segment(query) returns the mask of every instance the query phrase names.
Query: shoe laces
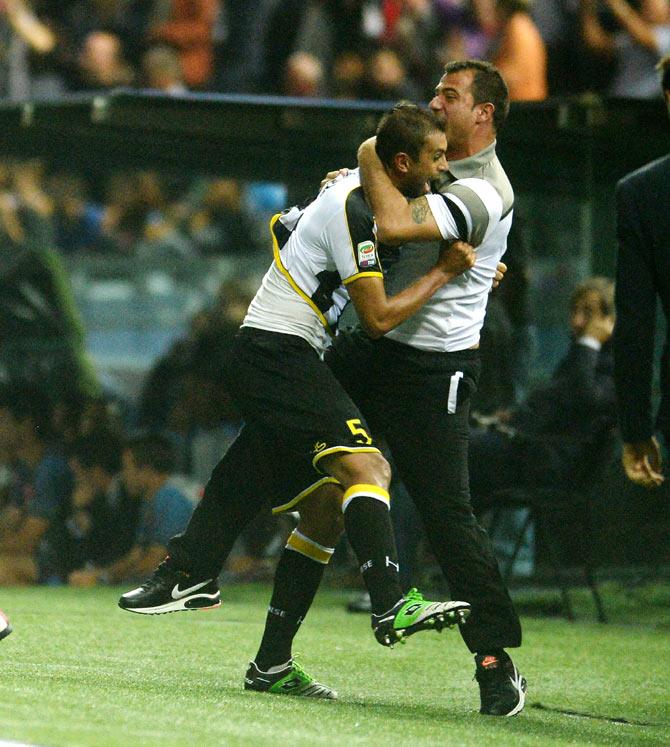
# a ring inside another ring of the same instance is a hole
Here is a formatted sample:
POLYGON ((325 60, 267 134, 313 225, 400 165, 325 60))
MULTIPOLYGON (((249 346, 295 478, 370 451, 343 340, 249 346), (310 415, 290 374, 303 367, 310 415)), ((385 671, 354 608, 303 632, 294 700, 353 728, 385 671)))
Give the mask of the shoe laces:
POLYGON ((423 596, 416 587, 412 587, 404 596, 404 600, 407 601, 417 602, 421 602, 425 601, 423 596))
POLYGON ((162 584, 163 579, 170 576, 176 576, 178 572, 171 569, 166 559, 161 562, 152 575, 143 585, 146 590, 150 590, 162 584))

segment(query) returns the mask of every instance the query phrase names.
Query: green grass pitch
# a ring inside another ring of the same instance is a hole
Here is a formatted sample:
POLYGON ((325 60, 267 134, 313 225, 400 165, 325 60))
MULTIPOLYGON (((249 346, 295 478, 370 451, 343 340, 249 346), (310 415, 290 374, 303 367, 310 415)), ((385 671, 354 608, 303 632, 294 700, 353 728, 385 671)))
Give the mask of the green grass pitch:
POLYGON ((1 589, 0 606, 10 617, 15 631, 0 644, 0 739, 53 747, 260 745, 497 745, 670 745, 670 640, 667 613, 670 591, 663 589, 652 599, 639 600, 654 611, 647 619, 628 595, 627 615, 640 618, 636 624, 615 608, 615 623, 603 626, 589 621, 586 613, 580 622, 524 617, 525 641, 514 659, 530 683, 526 709, 518 718, 502 719, 480 716, 472 659, 456 631, 422 633, 389 651, 374 642, 366 615, 349 615, 343 609, 344 592, 324 589, 299 634, 296 647, 306 670, 338 691, 339 701, 330 702, 243 692, 242 681, 248 659, 254 655, 262 630, 269 588, 261 585, 240 585, 223 589, 223 605, 219 610, 148 617, 123 612, 115 606, 120 589, 75 590, 64 588, 1 589))

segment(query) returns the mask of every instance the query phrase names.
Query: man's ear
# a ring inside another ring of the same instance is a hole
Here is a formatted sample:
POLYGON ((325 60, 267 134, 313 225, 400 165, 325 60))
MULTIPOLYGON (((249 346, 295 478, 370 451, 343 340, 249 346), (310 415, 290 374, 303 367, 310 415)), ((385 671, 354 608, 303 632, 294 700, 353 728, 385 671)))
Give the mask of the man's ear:
POLYGON ((476 121, 477 123, 492 122, 495 109, 494 103, 487 102, 476 105, 478 110, 476 121))
POLYGON ((408 173, 408 172, 411 167, 411 159, 409 155, 405 153, 401 152, 395 155, 393 159, 393 166, 399 173, 404 174, 408 173))

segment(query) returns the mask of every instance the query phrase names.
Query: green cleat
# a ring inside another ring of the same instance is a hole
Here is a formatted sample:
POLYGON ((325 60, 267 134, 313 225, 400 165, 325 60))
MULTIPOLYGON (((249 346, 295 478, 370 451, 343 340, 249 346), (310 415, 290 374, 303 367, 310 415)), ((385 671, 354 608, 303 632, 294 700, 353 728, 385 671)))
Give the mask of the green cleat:
POLYGON ((270 693, 329 699, 337 699, 337 692, 317 682, 303 670, 293 658, 287 664, 274 672, 264 672, 258 669, 255 662, 250 662, 245 678, 244 689, 270 693))
POLYGON ((434 630, 439 632, 444 628, 465 623, 471 611, 468 603, 460 601, 442 602, 433 602, 425 600, 415 587, 413 588, 387 612, 381 615, 372 615, 371 623, 375 637, 381 645, 392 647, 398 641, 403 642, 406 637, 423 630, 434 630))

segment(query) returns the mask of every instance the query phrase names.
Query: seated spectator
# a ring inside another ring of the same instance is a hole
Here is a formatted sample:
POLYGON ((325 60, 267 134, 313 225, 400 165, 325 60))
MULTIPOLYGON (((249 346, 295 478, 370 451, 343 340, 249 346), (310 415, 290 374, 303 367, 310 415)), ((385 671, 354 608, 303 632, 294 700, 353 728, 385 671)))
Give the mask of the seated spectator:
POLYGON ((334 98, 355 100, 361 98, 361 89, 365 73, 365 63, 360 53, 353 51, 345 51, 335 58, 333 64, 331 73, 332 83, 332 94, 334 98))
POLYGON ((180 56, 174 48, 163 45, 159 45, 150 48, 142 58, 142 80, 144 87, 170 94, 177 95, 188 91, 184 79, 180 56))
POLYGON ((59 251, 64 254, 79 253, 95 253, 109 251, 112 247, 111 241, 105 236, 103 223, 105 210, 103 206, 90 199, 86 185, 82 178, 71 174, 62 173, 53 176, 50 182, 50 191, 53 196, 55 209, 54 218, 54 226, 56 242, 59 251))
POLYGON ((0 441, 14 443, 14 460, 11 466, 11 482, 8 489, 8 499, 0 514, 0 585, 25 585, 61 579, 63 574, 62 559, 66 537, 64 523, 72 487, 72 476, 65 457, 51 439, 51 409, 47 398, 38 389, 13 387, 4 389, 0 394, 0 441))
POLYGON ((175 453, 171 443, 166 437, 154 434, 132 438, 128 441, 122 453, 122 475, 125 486, 130 496, 141 498, 140 518, 132 547, 126 554, 112 563, 73 571, 69 576, 69 583, 74 586, 83 587, 145 578, 164 559, 169 538, 183 530, 188 522, 194 504, 170 479, 175 467, 175 453))
POLYGON ((93 31, 86 36, 78 58, 79 72, 79 79, 75 86, 78 90, 106 90, 121 86, 127 86, 132 83, 134 76, 133 70, 124 59, 121 41, 117 35, 104 31, 93 31))
POLYGON ((615 400, 611 346, 610 340, 614 325, 613 284, 609 279, 595 277, 581 283, 575 291, 572 299, 570 323, 573 337, 569 351, 548 382, 531 390, 525 401, 512 411, 500 412, 491 429, 472 432, 470 447, 470 483, 474 507, 496 489, 521 486, 569 484, 591 445, 607 426, 613 425, 615 400))
POLYGON ((616 20, 618 27, 617 31, 608 31, 599 17, 595 0, 581 0, 581 12, 582 32, 585 43, 593 51, 611 60, 615 66, 614 78, 608 91, 611 96, 646 99, 659 97, 658 77, 655 68, 659 59, 670 52, 670 4, 665 0, 643 0, 638 4, 631 4, 625 0, 606 0, 606 4, 616 20))
POLYGON ((371 100, 384 100, 395 101, 406 99, 415 101, 422 98, 421 93, 416 85, 409 77, 403 61, 393 49, 387 48, 381 48, 370 57, 363 92, 364 97, 371 100))
POLYGON ((247 256, 264 249, 260 244, 252 217, 246 209, 244 203, 242 186, 238 180, 230 178, 213 180, 208 183, 201 204, 189 218, 189 234, 200 254, 209 256, 238 254, 247 256))
POLYGON ((321 97, 324 92, 324 70, 321 61, 311 53, 305 52, 296 52, 287 59, 285 65, 283 83, 283 92, 285 96, 302 97, 321 97))
POLYGON ((213 71, 214 44, 213 33, 217 12, 217 0, 170 0, 170 2, 154 3, 152 23, 148 31, 151 41, 167 44, 176 48, 180 56, 185 82, 190 87, 204 89, 211 79, 213 71))
POLYGON ((116 435, 108 431, 98 429, 75 440, 70 449, 69 464, 74 476, 74 488, 71 500, 71 510, 66 522, 69 537, 68 566, 70 570, 88 567, 105 567, 124 555, 132 548, 137 527, 141 503, 138 499, 130 497, 121 479, 121 441, 116 435))

